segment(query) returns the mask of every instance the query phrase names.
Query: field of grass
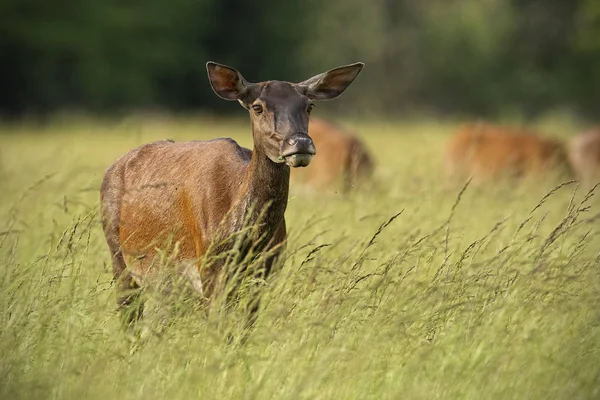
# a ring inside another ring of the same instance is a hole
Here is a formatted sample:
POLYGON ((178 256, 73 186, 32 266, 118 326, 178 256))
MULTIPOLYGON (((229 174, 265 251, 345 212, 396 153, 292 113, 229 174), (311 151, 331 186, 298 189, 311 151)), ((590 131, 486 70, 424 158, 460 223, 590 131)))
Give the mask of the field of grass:
POLYGON ((163 138, 182 140, 230 136, 247 146, 251 145, 248 121, 158 120, 142 123, 134 118, 116 123, 56 122, 42 129, 25 125, 1 129, 0 140, 0 399, 272 399, 600 399, 600 193, 590 194, 574 182, 560 186, 553 180, 485 187, 454 187, 442 184, 441 149, 452 124, 371 124, 346 121, 346 125, 360 132, 377 160, 376 180, 366 189, 345 197, 339 193, 319 194, 293 187, 287 213, 289 240, 283 263, 269 279, 257 323, 244 342, 226 340, 230 334, 238 338, 244 322, 237 312, 197 312, 186 300, 161 331, 151 329, 152 317, 137 323, 151 334, 141 335, 124 328, 116 311, 109 267, 109 254, 98 219, 99 187, 104 171, 119 155, 140 144, 163 138))

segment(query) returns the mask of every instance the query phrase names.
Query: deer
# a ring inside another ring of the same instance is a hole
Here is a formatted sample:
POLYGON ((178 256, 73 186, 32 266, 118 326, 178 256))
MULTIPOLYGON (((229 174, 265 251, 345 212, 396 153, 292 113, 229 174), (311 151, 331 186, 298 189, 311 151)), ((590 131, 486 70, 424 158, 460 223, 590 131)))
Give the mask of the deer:
POLYGON ((474 184, 478 184, 500 178, 522 178, 534 176, 540 176, 549 172, 571 174, 571 170, 564 144, 560 141, 543 137, 533 130, 525 128, 510 126, 499 126, 481 122, 462 125, 450 138, 445 149, 445 162, 444 166, 447 178, 453 179, 459 176, 472 176, 474 184))
POLYGON ((585 185, 595 184, 600 182, 600 126, 596 126, 575 136, 570 140, 569 147, 569 157, 577 178, 585 185))
POLYGON ((206 65, 210 86, 218 97, 231 101, 238 101, 250 116, 253 144, 252 150, 240 146, 232 138, 219 138, 207 141, 177 142, 166 140, 145 144, 124 154, 106 170, 100 189, 102 226, 111 256, 113 280, 119 309, 127 308, 139 295, 139 289, 152 285, 152 277, 168 266, 157 263, 161 243, 176 243, 171 256, 177 271, 189 281, 194 291, 210 302, 222 288, 222 282, 235 271, 225 270, 245 267, 225 262, 222 256, 233 249, 238 250, 241 265, 249 252, 270 254, 264 262, 263 277, 267 277, 286 240, 285 212, 288 200, 290 169, 308 166, 317 150, 308 133, 309 115, 316 101, 329 100, 340 96, 360 73, 365 64, 359 62, 335 68, 298 83, 274 80, 250 84, 235 68, 210 61, 206 65), (257 226, 251 233, 244 234, 248 226, 257 226))
POLYGON ((303 183, 318 190, 336 189, 341 187, 343 193, 348 193, 360 183, 371 177, 374 169, 374 162, 365 144, 356 136, 346 131, 336 124, 317 118, 311 118, 309 124, 309 134, 315 144, 319 149, 319 156, 314 159, 309 167, 292 171, 291 178, 293 183, 303 183))

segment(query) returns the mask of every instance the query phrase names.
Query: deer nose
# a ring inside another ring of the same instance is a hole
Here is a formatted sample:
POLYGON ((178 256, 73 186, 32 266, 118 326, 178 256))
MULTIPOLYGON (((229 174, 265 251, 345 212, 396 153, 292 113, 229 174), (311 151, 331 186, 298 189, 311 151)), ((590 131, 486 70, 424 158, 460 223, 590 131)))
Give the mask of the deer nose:
POLYGON ((316 154, 316 150, 313 142, 311 138, 305 133, 297 133, 284 140, 287 148, 283 151, 284 155, 299 153, 312 155, 316 154))

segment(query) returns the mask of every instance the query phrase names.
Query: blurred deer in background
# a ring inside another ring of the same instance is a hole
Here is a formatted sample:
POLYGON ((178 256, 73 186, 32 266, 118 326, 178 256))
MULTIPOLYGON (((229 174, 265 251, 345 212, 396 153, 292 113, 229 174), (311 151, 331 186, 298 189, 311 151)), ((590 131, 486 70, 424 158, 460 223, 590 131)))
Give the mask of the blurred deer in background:
MULTIPOLYGON (((209 300, 235 271, 223 271, 225 261, 221 255, 236 249, 238 264, 252 251, 256 254, 273 253, 264 262, 263 276, 267 275, 286 237, 285 213, 288 197, 290 168, 308 166, 317 150, 308 134, 309 114, 315 101, 332 99, 340 95, 356 78, 364 66, 360 63, 339 67, 296 84, 280 81, 249 83, 236 69, 209 61, 207 68, 210 83, 215 93, 223 99, 237 101, 250 113, 254 150, 241 147, 232 139, 184 142, 160 141, 142 146, 127 153, 107 169, 101 188, 101 201, 104 231, 112 257, 114 279, 117 283, 118 305, 124 307, 134 300, 131 290, 146 285, 164 266, 157 262, 160 246, 169 241, 176 244, 172 257, 197 292, 209 300), (245 229, 255 225, 256 230, 245 229)), ((233 263, 235 269, 244 267, 233 263)))
POLYGON ((446 177, 452 179, 473 177, 473 183, 480 183, 500 178, 521 178, 529 176, 540 176, 547 173, 556 173, 571 174, 567 153, 562 142, 540 136, 534 131, 524 128, 497 126, 485 123, 464 124, 452 135, 446 146, 445 161, 446 177))
POLYGON ((372 177, 374 166, 371 156, 363 142, 356 136, 345 131, 339 126, 321 119, 311 118, 309 124, 309 134, 319 151, 317 156, 313 159, 309 167, 292 171, 291 178, 293 183, 303 183, 320 190, 341 188, 346 193, 360 182, 372 177))
POLYGON ((592 185, 600 182, 600 125, 572 138, 569 145, 569 156, 574 170, 578 179, 587 185, 592 185))

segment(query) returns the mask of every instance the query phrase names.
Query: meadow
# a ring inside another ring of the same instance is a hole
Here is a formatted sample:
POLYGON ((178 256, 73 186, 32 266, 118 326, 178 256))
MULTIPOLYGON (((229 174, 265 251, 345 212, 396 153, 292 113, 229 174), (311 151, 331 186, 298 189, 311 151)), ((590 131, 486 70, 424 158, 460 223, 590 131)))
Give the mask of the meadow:
MULTIPOLYGON (((207 119, 125 119, 117 121, 57 120, 42 128, 29 123, 0 127, 0 398, 5 399, 393 399, 585 399, 600 398, 600 192, 573 182, 561 182, 552 177, 520 183, 507 182, 483 187, 446 184, 443 179, 442 147, 454 124, 438 122, 391 122, 339 121, 362 136, 378 162, 374 180, 351 194, 321 193, 292 186, 286 217, 289 236, 284 258, 265 286, 261 309, 255 326, 244 342, 226 338, 239 336, 244 322, 239 313, 215 307, 208 312, 199 311, 186 299, 161 330, 154 329, 152 317, 139 321, 137 327, 148 327, 146 336, 124 326, 116 309, 109 265, 110 257, 98 219, 99 187, 105 169, 121 154, 141 144, 164 138, 180 140, 232 137, 245 146, 252 145, 248 121, 207 119)), ((568 130, 552 124, 551 134, 567 136, 568 130)))

